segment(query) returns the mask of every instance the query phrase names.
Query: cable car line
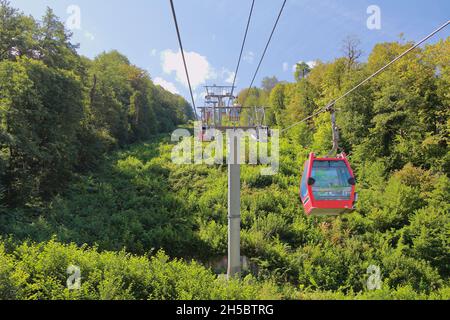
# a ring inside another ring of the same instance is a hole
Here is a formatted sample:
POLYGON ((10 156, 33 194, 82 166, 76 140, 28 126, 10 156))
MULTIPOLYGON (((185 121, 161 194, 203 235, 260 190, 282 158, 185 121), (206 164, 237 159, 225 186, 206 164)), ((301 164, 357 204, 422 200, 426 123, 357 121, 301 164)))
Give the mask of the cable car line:
POLYGON ((187 79, 193 107, 194 111, 195 119, 198 120, 197 110, 196 108, 195 101, 192 88, 188 70, 187 66, 183 47, 181 38, 178 24, 174 5, 173 0, 170 0, 171 8, 177 35, 180 48, 184 65, 185 70, 187 79))
POLYGON ((333 101, 332 103, 321 109, 317 111, 311 115, 281 130, 281 134, 282 133, 292 128, 313 118, 318 115, 328 111, 334 104, 333 101))
POLYGON ((350 94, 369 81, 373 78, 381 73, 394 63, 399 60, 426 41, 449 25, 450 24, 450 20, 449 20, 431 33, 398 56, 387 64, 371 75, 354 87, 335 100, 331 101, 328 105, 314 113, 314 114, 295 123, 291 125, 286 128, 281 130, 282 133, 322 113, 329 111, 336 103, 350 94))
MULTIPOLYGON (((233 96, 236 82, 237 76, 239 70, 242 57, 247 37, 250 24, 253 12, 255 1, 256 0, 253 0, 252 3, 249 15, 245 32, 241 48, 240 53, 238 60, 237 66, 235 72, 232 87, 231 96, 233 96)), ((229 100, 229 104, 230 102, 232 100, 229 100)))
MULTIPOLYGON (((251 82, 248 90, 250 91, 253 85, 260 68, 265 57, 266 53, 276 29, 286 4, 287 0, 284 0, 272 30, 269 38, 266 45, 258 65, 251 82)), ((248 94, 247 93, 246 100, 248 96, 248 94)))

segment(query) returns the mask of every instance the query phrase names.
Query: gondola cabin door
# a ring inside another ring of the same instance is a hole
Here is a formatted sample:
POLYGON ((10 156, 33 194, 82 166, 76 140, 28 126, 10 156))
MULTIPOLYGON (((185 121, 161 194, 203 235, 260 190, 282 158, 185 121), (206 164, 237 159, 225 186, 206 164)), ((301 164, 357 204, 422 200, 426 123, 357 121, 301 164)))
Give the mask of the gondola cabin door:
POLYGON ((356 199, 355 186, 355 179, 351 168, 345 154, 341 154, 334 158, 317 158, 312 152, 305 164, 300 187, 300 197, 305 211, 307 215, 318 216, 331 216, 343 214, 353 211, 356 199))

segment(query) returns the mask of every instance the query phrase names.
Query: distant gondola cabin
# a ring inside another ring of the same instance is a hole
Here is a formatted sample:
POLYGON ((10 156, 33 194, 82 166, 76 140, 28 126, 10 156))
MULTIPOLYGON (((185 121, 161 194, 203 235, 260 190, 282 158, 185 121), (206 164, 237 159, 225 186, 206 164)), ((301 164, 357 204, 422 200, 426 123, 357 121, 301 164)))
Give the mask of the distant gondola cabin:
POLYGON ((300 189, 300 197, 305 211, 307 215, 317 216, 328 215, 338 215, 350 212, 354 210, 355 202, 357 196, 355 192, 355 179, 351 168, 345 154, 338 155, 337 157, 323 158, 317 158, 312 152, 304 166, 300 189))

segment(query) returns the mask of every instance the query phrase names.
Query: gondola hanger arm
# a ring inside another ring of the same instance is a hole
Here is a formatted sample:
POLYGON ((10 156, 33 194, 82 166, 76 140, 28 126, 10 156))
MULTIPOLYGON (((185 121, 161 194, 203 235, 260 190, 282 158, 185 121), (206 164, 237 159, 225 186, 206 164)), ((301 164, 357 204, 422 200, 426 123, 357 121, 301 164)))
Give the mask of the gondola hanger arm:
POLYGON ((336 155, 338 153, 339 147, 339 139, 340 141, 339 129, 336 122, 336 116, 335 101, 331 101, 326 107, 326 111, 330 112, 331 116, 332 136, 332 149, 329 153, 328 156, 336 155))

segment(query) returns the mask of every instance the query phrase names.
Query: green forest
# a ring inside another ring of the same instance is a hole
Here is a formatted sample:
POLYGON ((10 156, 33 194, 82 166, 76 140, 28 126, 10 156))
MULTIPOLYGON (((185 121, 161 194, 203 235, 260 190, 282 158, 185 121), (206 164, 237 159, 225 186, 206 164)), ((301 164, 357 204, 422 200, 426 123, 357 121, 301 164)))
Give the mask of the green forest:
MULTIPOLYGON (((225 273, 219 262, 227 253, 227 165, 176 165, 171 162, 172 143, 169 135, 178 127, 192 128, 193 108, 183 97, 173 94, 154 84, 148 72, 132 64, 127 57, 117 51, 105 52, 92 59, 79 55, 69 32, 50 8, 40 19, 25 15, 4 0, 0 1, 0 299, 450 299, 450 151, 448 146, 450 130, 450 37, 416 49, 370 82, 336 104, 342 146, 348 155, 357 179, 358 201, 355 212, 332 218, 305 216, 298 193, 303 164, 310 153, 325 154, 331 149, 330 115, 325 113, 293 128, 280 138, 280 170, 275 176, 262 176, 258 166, 243 165, 241 175, 241 251, 250 261, 240 279, 227 280, 219 275, 225 273), (77 265, 81 272, 81 289, 71 291, 67 286, 67 267, 77 265), (372 264, 380 268, 381 289, 367 289, 368 269, 372 264)), ((267 124, 272 128, 284 128, 310 115, 409 48, 413 44, 401 38, 395 42, 377 44, 363 63, 352 49, 333 61, 317 61, 314 67, 298 63, 294 82, 280 82, 274 77, 266 77, 260 87, 241 90, 237 100, 248 106, 267 106, 267 124)))

